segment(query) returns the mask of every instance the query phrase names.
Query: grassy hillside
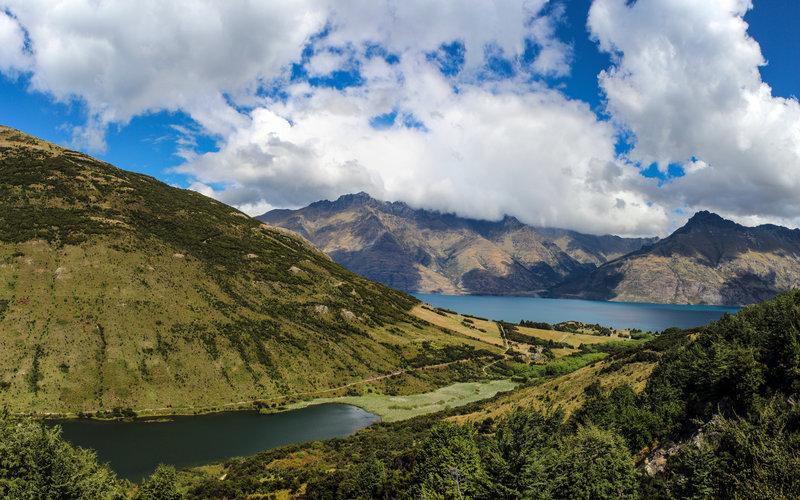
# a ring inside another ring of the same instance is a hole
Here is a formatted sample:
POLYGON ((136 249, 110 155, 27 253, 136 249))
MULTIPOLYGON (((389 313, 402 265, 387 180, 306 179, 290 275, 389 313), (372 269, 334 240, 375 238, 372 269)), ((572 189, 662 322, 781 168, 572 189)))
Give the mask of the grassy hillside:
MULTIPOLYGON (((477 403, 396 422, 376 424, 348 438, 292 445, 175 474, 171 469, 159 469, 143 487, 175 492, 174 498, 306 498, 384 498, 561 499, 586 498, 673 499, 682 498, 764 498, 791 499, 800 496, 800 408, 795 400, 800 383, 800 291, 780 295, 773 302, 748 307, 707 326, 684 331, 670 329, 651 341, 627 344, 598 364, 477 403)), ((0 445, 34 460, 33 469, 6 472, 24 479, 9 484, 17 490, 94 487, 111 489, 122 486, 89 457, 65 483, 54 484, 49 475, 38 475, 45 453, 31 437, 43 434, 30 424, 14 424, 0 414, 0 445)), ((56 472, 75 471, 71 461, 56 460, 56 472)), ((57 456, 71 456, 76 453, 68 448, 54 451, 57 456)), ((50 437, 45 440, 49 450, 61 446, 50 437)), ((445 391, 427 396, 441 398, 445 391)))
POLYGON ((210 407, 234 401, 251 400, 333 387, 412 364, 424 353, 425 360, 451 361, 453 357, 471 357, 476 349, 499 349, 483 342, 436 328, 409 314, 417 299, 351 274, 301 238, 285 230, 266 225, 230 207, 191 191, 172 188, 150 177, 121 170, 89 157, 39 140, 7 127, 0 130, 0 403, 16 411, 94 411, 130 407, 134 409, 210 407))

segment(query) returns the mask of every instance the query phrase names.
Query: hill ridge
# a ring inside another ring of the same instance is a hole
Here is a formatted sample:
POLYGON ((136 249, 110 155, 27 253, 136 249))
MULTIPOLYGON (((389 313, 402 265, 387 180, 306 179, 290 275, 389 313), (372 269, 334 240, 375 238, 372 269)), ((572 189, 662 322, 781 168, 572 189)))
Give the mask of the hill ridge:
POLYGON ((699 211, 669 236, 629 254, 608 262, 585 276, 555 287, 551 292, 554 296, 598 300, 614 300, 636 302, 663 302, 697 304, 742 305, 770 300, 779 293, 800 285, 800 230, 768 224, 751 227, 744 226, 707 211, 699 211))

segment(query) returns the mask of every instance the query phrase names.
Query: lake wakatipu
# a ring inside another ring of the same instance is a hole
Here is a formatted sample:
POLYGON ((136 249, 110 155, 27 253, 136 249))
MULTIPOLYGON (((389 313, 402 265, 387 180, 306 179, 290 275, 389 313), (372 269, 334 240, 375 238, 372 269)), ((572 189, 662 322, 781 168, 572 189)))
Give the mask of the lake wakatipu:
POLYGON ((661 331, 670 327, 688 328, 703 325, 719 319, 725 312, 735 313, 741 308, 733 306, 687 305, 591 301, 585 300, 498 296, 411 294, 432 306, 490 319, 517 322, 523 320, 547 322, 553 324, 572 320, 619 329, 636 328, 647 331, 661 331))

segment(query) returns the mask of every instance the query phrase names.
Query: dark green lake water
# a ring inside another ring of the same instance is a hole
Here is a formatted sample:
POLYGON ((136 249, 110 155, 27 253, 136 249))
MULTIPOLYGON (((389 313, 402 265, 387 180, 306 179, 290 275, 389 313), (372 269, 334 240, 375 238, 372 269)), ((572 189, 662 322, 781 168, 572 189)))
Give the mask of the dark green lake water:
POLYGON ((260 415, 256 412, 234 412, 188 417, 176 417, 170 422, 109 422, 86 420, 69 420, 52 422, 62 426, 64 437, 73 444, 96 450, 100 462, 109 462, 112 468, 119 476, 137 482, 151 473, 161 463, 173 465, 177 468, 197 466, 238 456, 246 456, 283 445, 350 435, 378 420, 378 416, 351 405, 339 404, 323 404, 277 414, 260 415))
POLYGON ((621 329, 628 328, 636 328, 647 331, 660 331, 673 326, 684 328, 704 325, 719 318, 726 312, 734 313, 740 308, 732 306, 704 306, 590 301, 585 300, 486 296, 460 296, 425 294, 412 294, 418 298, 434 306, 490 319, 517 322, 521 320, 542 321, 552 324, 572 320, 621 329))

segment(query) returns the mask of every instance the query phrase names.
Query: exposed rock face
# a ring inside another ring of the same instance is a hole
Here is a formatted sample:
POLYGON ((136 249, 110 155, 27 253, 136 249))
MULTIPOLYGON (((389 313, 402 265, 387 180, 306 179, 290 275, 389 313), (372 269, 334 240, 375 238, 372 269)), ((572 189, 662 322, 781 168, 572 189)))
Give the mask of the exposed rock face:
POLYGON ((697 213, 682 227, 665 239, 602 266, 588 275, 556 287, 551 291, 555 296, 620 301, 700 304, 726 304, 737 305, 755 303, 771 299, 778 293, 800 285, 800 230, 771 225, 745 227, 706 211, 697 213))
POLYGON ((392 203, 375 200, 365 193, 343 196, 334 202, 320 201, 298 210, 274 210, 258 217, 263 221, 290 229, 304 236, 345 267, 363 276, 401 290, 411 292, 533 295, 541 293, 565 280, 585 275, 601 264, 652 243, 657 239, 588 235, 561 229, 531 227, 510 216, 498 221, 485 221, 461 218, 451 214, 413 209, 403 202, 392 203))

